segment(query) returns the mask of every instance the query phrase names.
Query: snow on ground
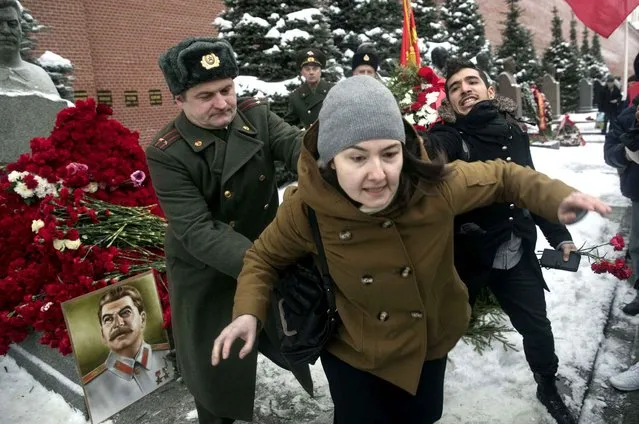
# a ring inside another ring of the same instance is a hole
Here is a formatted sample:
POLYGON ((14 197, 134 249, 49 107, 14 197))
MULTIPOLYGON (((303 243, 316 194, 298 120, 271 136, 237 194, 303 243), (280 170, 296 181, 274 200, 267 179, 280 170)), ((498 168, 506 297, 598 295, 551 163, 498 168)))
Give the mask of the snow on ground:
MULTIPOLYGON (((505 350, 499 344, 481 355, 461 341, 449 356, 445 388, 444 414, 441 424, 548 423, 554 422, 535 397, 535 383, 524 357, 520 336, 514 332, 507 337, 519 351, 505 350)), ((579 410, 588 382, 588 374, 594 363, 608 313, 616 293, 626 294, 626 301, 632 296, 627 284, 607 275, 597 275, 591 272, 587 260, 582 259, 581 268, 575 273, 552 270, 543 270, 551 291, 546 296, 549 317, 552 323, 556 341, 556 351, 560 361, 559 372, 567 389, 567 402, 574 412, 579 410)), ((332 422, 332 406, 325 377, 319 362, 312 367, 316 397, 312 399, 306 395, 290 374, 284 373, 264 358, 260 358, 255 409, 257 417, 269 417, 260 423, 293 422, 303 424, 327 424, 332 422)), ((603 164, 603 144, 589 144, 581 147, 563 147, 558 150, 533 148, 533 157, 538 170, 568 183, 583 191, 601 197, 614 206, 626 206, 629 202, 619 193, 617 172, 603 164)), ((17 369, 11 358, 0 358, 0 405, 4 411, 0 418, 0 422, 9 417, 21 417, 16 422, 85 423, 80 413, 64 403, 58 394, 48 393, 24 371, 17 369), (9 369, 7 379, 1 365, 9 369), (42 407, 32 408, 36 403, 42 407)), ((575 243, 590 245, 606 241, 617 232, 617 224, 590 213, 580 222, 570 227, 575 243)), ((628 359, 616 357, 612 344, 600 354, 598 360, 600 375, 594 384, 606 384, 607 377, 619 371, 628 359)), ((596 417, 591 413, 580 422, 590 424, 596 423, 596 417)), ((537 249, 549 247, 541 233, 537 249)), ((627 319, 629 325, 637 325, 639 318, 627 319)), ((620 314, 616 305, 614 314, 620 314)))

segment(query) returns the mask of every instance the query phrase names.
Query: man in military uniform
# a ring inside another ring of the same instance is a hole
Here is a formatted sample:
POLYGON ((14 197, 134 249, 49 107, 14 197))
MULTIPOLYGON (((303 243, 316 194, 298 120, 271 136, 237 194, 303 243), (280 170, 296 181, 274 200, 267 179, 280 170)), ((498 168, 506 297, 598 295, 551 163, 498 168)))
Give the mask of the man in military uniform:
POLYGON ((142 297, 136 288, 126 285, 112 287, 100 299, 97 313, 100 324, 102 338, 110 352, 105 362, 82 378, 91 417, 94 422, 101 422, 130 404, 150 393, 173 378, 173 369, 165 358, 169 351, 168 343, 154 345, 150 345, 144 341, 143 336, 146 325, 146 314, 142 297))
POLYGON ((289 95, 288 109, 285 120, 292 125, 297 125, 307 129, 313 122, 317 120, 323 101, 332 85, 321 78, 322 74, 322 70, 326 65, 326 56, 318 49, 310 48, 297 51, 297 64, 300 69, 300 74, 304 80, 304 83, 289 95))
POLYGON ((357 51, 352 58, 352 75, 368 75, 376 78, 380 60, 378 55, 370 44, 363 44, 358 47, 357 51))
MULTIPOLYGON (((194 396, 200 423, 231 423, 237 419, 252 422, 256 374, 257 352, 242 360, 236 359, 214 368, 210 363, 214 337, 230 322, 237 277, 241 269, 245 251, 273 219, 279 202, 273 161, 282 160, 290 170, 295 170, 300 148, 302 132, 271 112, 267 102, 253 99, 237 102, 234 82, 238 69, 233 50, 227 41, 213 38, 189 38, 171 48, 160 57, 159 64, 181 113, 159 132, 146 151, 151 177, 162 208, 168 220, 165 243, 173 332, 179 369, 187 387, 194 396)), ((258 349, 281 366, 287 365, 274 356, 274 332, 262 331, 258 349)), ((292 370, 308 391, 313 390, 308 366, 292 370)))

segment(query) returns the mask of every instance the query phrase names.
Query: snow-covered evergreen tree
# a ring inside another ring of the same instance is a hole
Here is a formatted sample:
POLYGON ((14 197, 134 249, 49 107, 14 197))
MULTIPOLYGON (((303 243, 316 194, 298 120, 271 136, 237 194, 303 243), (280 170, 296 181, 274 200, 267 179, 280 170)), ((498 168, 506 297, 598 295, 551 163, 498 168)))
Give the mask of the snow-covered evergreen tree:
POLYGON ((589 68, 589 72, 592 78, 602 79, 609 73, 609 69, 603 58, 601 50, 601 46, 599 38, 599 35, 595 33, 592 40, 591 55, 593 59, 593 63, 589 68))
POLYGON ((457 55, 465 59, 472 59, 480 52, 490 52, 490 45, 485 36, 485 26, 477 4, 474 0, 447 0, 440 10, 440 14, 449 34, 449 42, 456 47, 457 55))
POLYGON ((553 7, 552 30, 552 40, 550 45, 544 54, 543 61, 543 66, 545 70, 550 71, 554 69, 555 73, 555 77, 560 83, 560 93, 562 110, 569 112, 573 112, 577 110, 579 98, 579 82, 581 77, 579 67, 578 52, 563 38, 562 27, 562 20, 559 16, 557 8, 553 7))
POLYGON ((502 22, 503 28, 501 32, 502 38, 502 44, 497 50, 497 61, 500 73, 503 67, 501 65, 502 61, 508 57, 513 57, 516 64, 516 72, 515 76, 518 82, 535 82, 541 75, 541 64, 537 56, 536 51, 532 42, 533 36, 531 32, 519 22, 522 11, 517 0, 505 0, 508 5, 508 10, 505 14, 506 18, 502 22))
POLYGON ((601 80, 608 72, 606 65, 601 66, 597 60, 593 57, 589 41, 589 33, 588 29, 585 25, 582 34, 582 44, 580 50, 580 59, 582 64, 584 77, 601 80))
POLYGON ((300 74, 295 61, 295 52, 300 48, 316 47, 324 51, 328 59, 327 66, 323 73, 328 80, 335 80, 340 74, 340 70, 335 66, 338 53, 333 43, 327 18, 321 9, 316 7, 316 2, 311 0, 297 0, 284 3, 279 0, 225 0, 226 10, 215 19, 214 25, 218 27, 220 37, 227 39, 233 47, 237 57, 241 75, 254 76, 263 81, 281 81, 294 78, 300 74))
POLYGON ((380 73, 389 74, 394 68, 398 62, 402 37, 402 31, 403 13, 401 3, 396 0, 335 0, 329 2, 327 9, 331 24, 333 39, 335 45, 342 55, 341 64, 348 70, 351 66, 351 59, 360 44, 367 43, 372 43, 380 57, 380 73))
POLYGON ((573 13, 571 18, 570 25, 570 31, 569 36, 570 44, 573 49, 579 53, 579 47, 577 37, 577 22, 576 18, 574 14, 573 13))
POLYGON ((73 69, 71 62, 53 53, 48 51, 39 58, 34 57, 34 51, 37 46, 37 41, 36 34, 41 31, 46 29, 46 26, 41 24, 31 13, 28 9, 23 8, 21 16, 21 25, 23 36, 20 49, 21 57, 26 61, 42 67, 48 73, 54 84, 60 96, 66 100, 73 101, 74 97, 72 85, 74 78, 72 75, 73 69))

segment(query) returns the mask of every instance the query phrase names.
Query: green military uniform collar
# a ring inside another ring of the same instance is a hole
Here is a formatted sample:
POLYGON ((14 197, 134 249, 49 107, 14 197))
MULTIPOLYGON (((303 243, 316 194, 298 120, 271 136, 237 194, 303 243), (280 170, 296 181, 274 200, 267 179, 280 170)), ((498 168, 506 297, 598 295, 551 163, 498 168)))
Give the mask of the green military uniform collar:
POLYGON ((323 100, 328 91, 332 86, 327 82, 322 79, 320 80, 315 88, 311 88, 308 84, 305 83, 300 86, 298 92, 300 96, 303 100, 308 101, 306 99, 319 94, 318 98, 307 102, 307 106, 311 107, 318 102, 323 100))
MULTIPOLYGON (((198 126, 189 121, 183 111, 175 120, 175 126, 184 139, 194 152, 199 152, 205 149, 209 146, 217 141, 225 142, 217 136, 211 130, 205 129, 198 126)), ((255 136, 257 133, 250 122, 239 112, 239 111, 229 127, 229 135, 235 131, 250 137, 255 136)))

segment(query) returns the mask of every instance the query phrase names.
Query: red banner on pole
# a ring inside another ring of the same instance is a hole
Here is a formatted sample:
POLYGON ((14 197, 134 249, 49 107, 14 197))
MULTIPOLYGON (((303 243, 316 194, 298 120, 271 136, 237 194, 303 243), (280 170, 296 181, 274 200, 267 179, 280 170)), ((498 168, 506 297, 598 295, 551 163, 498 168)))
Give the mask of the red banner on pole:
POLYGON ((403 0, 403 32, 400 56, 400 64, 406 67, 409 63, 420 67, 421 61, 417 38, 417 34, 412 5, 410 0, 403 0))
POLYGON ((604 37, 608 38, 639 5, 639 0, 566 0, 578 18, 590 29, 604 37))

